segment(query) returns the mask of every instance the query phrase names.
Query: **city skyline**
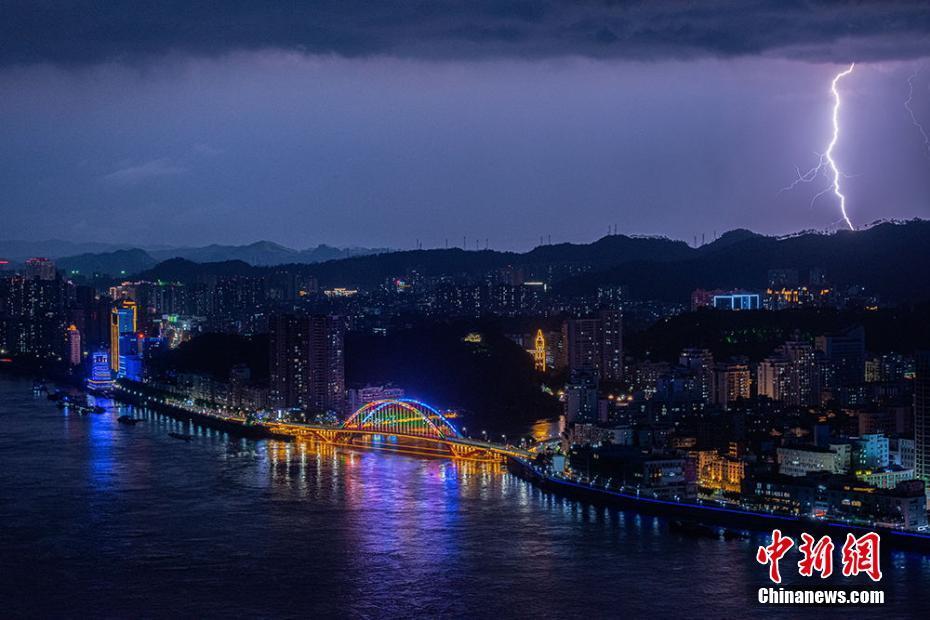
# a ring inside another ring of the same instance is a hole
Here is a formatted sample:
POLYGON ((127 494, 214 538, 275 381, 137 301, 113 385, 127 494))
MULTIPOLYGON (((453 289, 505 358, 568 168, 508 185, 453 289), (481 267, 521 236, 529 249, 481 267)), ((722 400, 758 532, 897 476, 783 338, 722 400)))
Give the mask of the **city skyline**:
POLYGON ((741 617, 763 611, 820 619, 841 612, 911 618, 930 603, 930 70, 930 3, 905 0, 302 0, 10 1, 0 11, 0 358, 0 607, 12 617, 283 617, 358 618, 741 617))
POLYGON ((249 34, 229 30, 214 18, 182 31, 171 27, 191 16, 161 5, 147 17, 114 13, 111 25, 88 29, 81 15, 55 14, 46 24, 36 10, 18 7, 4 34, 9 44, 0 55, 1 119, 0 181, 7 189, 2 211, 6 239, 100 241, 134 238, 161 245, 240 244, 267 239, 295 248, 316 245, 397 247, 457 245, 463 237, 498 249, 526 250, 548 235, 565 242, 591 241, 613 226, 627 234, 658 234, 686 240, 738 227, 773 235, 837 226, 838 210, 833 196, 813 197, 827 186, 826 178, 781 191, 817 162, 831 138, 832 78, 854 60, 857 68, 838 85, 844 96, 840 135, 833 153, 841 166, 850 219, 858 228, 879 219, 929 217, 930 152, 917 123, 930 123, 927 12, 917 7, 865 4, 843 16, 844 9, 781 10, 765 37, 759 15, 737 17, 720 1, 692 13, 645 6, 621 19, 609 9, 579 16, 567 3, 499 8, 463 8, 455 2, 408 24, 365 3, 334 8, 315 30, 300 11, 288 29, 269 11, 228 9, 228 23, 249 23, 249 34), (59 32, 83 51, 72 56, 29 36, 33 29, 59 32), (377 27, 355 24, 346 16, 365 9, 382 18, 377 27), (444 10, 472 25, 472 35, 446 27, 444 10), (554 23, 574 17, 577 35, 555 37, 554 23), (107 28, 121 28, 138 36, 105 43, 107 28), (410 44, 411 33, 422 34, 423 45, 410 44), (844 30, 832 25, 838 14, 846 19, 844 30))

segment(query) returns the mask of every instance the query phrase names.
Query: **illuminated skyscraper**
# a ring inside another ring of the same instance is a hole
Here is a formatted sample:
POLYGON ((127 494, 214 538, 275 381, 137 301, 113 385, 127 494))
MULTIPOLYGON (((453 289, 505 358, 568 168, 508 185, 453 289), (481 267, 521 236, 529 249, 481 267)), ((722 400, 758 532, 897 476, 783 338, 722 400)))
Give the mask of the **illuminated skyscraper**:
POLYGON ((72 324, 67 328, 68 346, 68 358, 70 365, 75 366, 80 365, 82 361, 81 339, 81 335, 76 325, 72 324))
POLYGON ((536 370, 540 372, 545 372, 547 368, 546 361, 547 350, 546 347, 546 341, 541 328, 537 332, 535 340, 534 357, 534 365, 536 370))
POLYGON ((120 369, 120 361, 121 347, 127 344, 126 336, 134 336, 137 328, 137 307, 134 301, 128 300, 123 300, 112 309, 110 321, 110 366, 113 371, 118 373, 120 369))
POLYGON ((751 395, 751 375, 748 363, 741 361, 732 361, 728 363, 717 364, 714 373, 714 381, 713 402, 727 409, 730 403, 740 399, 748 399, 751 395))

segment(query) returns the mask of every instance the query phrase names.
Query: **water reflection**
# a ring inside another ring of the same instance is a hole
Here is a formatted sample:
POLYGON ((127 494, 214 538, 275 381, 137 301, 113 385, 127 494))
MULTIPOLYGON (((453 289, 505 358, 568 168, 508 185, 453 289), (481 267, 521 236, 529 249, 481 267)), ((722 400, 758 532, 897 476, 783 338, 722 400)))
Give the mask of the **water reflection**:
POLYGON ((562 417, 557 420, 541 419, 532 424, 530 428, 530 436, 537 442, 541 442, 559 437, 564 429, 564 421, 562 417))
MULTIPOLYGON (((28 384, 0 380, 0 550, 0 602, 7 615, 150 615, 215 616, 233 607, 238 615, 338 617, 430 617, 679 616, 738 617, 755 608, 754 590, 766 582, 753 557, 756 541, 696 540, 670 532, 662 518, 592 507, 545 494, 494 465, 410 457, 341 448, 318 442, 252 441, 180 422, 148 410, 114 405, 106 414, 79 416, 57 410, 52 402, 32 397, 28 384), (119 414, 144 419, 135 426, 117 424, 119 414), (190 443, 169 438, 168 432, 190 433, 190 443)), ((927 606, 930 560, 920 554, 892 553, 886 571, 886 616, 902 615, 927 606)), ((837 616, 842 610, 791 610, 766 609, 768 617, 837 616)))

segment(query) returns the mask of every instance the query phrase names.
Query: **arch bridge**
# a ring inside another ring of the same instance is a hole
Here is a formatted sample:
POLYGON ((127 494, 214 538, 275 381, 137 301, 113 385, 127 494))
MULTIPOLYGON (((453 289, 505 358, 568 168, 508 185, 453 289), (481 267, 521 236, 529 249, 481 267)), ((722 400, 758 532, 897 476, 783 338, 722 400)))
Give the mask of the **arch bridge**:
POLYGON ((309 437, 332 444, 363 448, 369 448, 404 454, 447 457, 476 461, 495 462, 503 461, 509 456, 527 456, 527 452, 514 447, 466 438, 442 413, 425 403, 412 399, 387 399, 370 402, 362 406, 340 425, 335 426, 290 423, 286 424, 268 424, 272 430, 292 435, 309 437))

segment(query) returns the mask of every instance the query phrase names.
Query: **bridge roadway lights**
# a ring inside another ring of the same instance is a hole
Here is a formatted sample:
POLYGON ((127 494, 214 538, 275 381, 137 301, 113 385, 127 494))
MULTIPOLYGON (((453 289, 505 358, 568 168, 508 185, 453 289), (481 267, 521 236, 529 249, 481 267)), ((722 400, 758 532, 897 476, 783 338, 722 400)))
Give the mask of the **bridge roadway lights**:
POLYGON ((336 429, 313 429, 310 433, 326 443, 337 443, 343 433, 336 429))
POLYGON ((507 459, 504 455, 493 451, 473 446, 450 443, 449 446, 454 458, 494 462, 502 462, 507 459))
POLYGON ((437 410, 422 402, 411 399, 385 399, 364 404, 340 426, 284 423, 269 425, 274 429, 293 436, 311 438, 330 444, 370 447, 430 456, 446 456, 459 459, 488 462, 503 462, 509 456, 519 452, 510 446, 499 446, 467 439, 437 410), (378 436, 390 438, 388 442, 376 445, 378 436))

